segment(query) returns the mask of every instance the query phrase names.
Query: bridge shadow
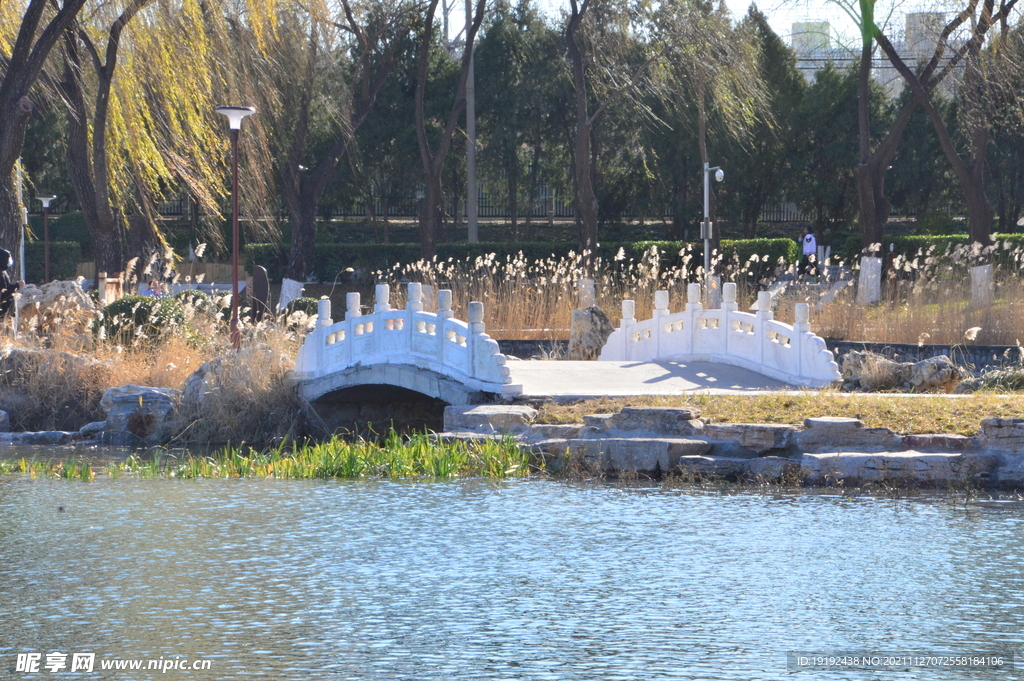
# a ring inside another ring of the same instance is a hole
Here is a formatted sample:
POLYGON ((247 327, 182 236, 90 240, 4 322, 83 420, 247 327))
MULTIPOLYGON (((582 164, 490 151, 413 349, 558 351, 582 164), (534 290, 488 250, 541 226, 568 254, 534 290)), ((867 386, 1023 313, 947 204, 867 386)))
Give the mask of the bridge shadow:
POLYGON ((352 386, 330 392, 314 400, 310 403, 329 431, 347 433, 369 437, 386 434, 392 427, 401 434, 422 432, 426 429, 436 432, 443 431, 443 419, 446 402, 412 390, 395 386, 378 384, 352 386))

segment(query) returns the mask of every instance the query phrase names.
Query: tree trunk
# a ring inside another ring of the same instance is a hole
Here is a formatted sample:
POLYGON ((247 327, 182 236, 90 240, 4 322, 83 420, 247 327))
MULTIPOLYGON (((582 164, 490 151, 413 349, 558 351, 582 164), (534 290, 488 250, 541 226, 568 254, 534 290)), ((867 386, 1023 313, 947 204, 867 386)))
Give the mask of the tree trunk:
POLYGON ((574 151, 574 178, 576 186, 581 251, 592 254, 596 251, 598 224, 598 203, 594 189, 591 147, 591 123, 588 112, 585 72, 582 53, 576 39, 576 34, 582 20, 582 12, 571 17, 567 25, 566 36, 568 51, 571 59, 577 121, 574 151))
POLYGON ((306 281, 314 254, 315 240, 317 231, 316 214, 317 197, 310 197, 303 191, 295 209, 289 211, 292 224, 292 230, 288 265, 285 272, 286 278, 302 282, 306 281))
POLYGON ((420 219, 420 235, 421 257, 426 258, 436 255, 437 236, 441 228, 441 199, 442 195, 441 182, 441 174, 438 170, 427 177, 426 189, 420 219))

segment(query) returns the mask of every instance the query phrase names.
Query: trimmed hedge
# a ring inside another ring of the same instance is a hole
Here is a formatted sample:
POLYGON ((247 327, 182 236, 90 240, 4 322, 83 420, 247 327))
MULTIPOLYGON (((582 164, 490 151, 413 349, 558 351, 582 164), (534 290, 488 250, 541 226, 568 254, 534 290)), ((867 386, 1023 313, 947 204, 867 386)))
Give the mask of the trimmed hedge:
MULTIPOLYGON (((419 244, 316 244, 310 270, 321 282, 331 282, 346 268, 362 269, 372 271, 389 269, 397 263, 408 264, 419 260, 419 244)), ((495 242, 491 243, 442 243, 437 246, 437 261, 462 261, 495 254, 495 259, 503 262, 521 252, 527 260, 540 260, 553 257, 560 258, 579 250, 577 244, 542 242, 495 242)), ((598 248, 598 256, 607 261, 613 261, 621 249, 625 260, 640 260, 653 247, 657 247, 662 267, 682 266, 680 252, 689 246, 694 256, 690 267, 695 267, 702 263, 703 244, 678 241, 603 242, 598 248)), ((775 267, 781 256, 788 264, 799 260, 799 245, 791 239, 756 239, 752 240, 722 240, 723 257, 730 262, 736 253, 742 265, 753 255, 769 256, 759 269, 775 267)), ((281 280, 287 264, 287 249, 273 244, 251 244, 244 247, 249 263, 265 266, 271 280, 281 280)))
MULTIPOLYGON (((50 275, 53 280, 70 280, 75 278, 77 274, 77 265, 82 260, 79 242, 50 241, 50 275)), ((37 241, 25 244, 26 275, 25 280, 30 283, 42 283, 44 276, 44 259, 45 255, 44 242, 37 241)), ((17 252, 13 257, 17 259, 17 252)))
MULTIPOLYGON (((887 257, 891 254, 898 255, 911 259, 917 257, 920 252, 923 257, 928 255, 929 250, 934 246, 933 257, 941 256, 948 251, 952 251, 958 246, 967 247, 971 242, 968 234, 950 234, 948 235, 916 236, 900 236, 887 238, 883 242, 881 255, 887 257)), ((1016 250, 1024 247, 1024 234, 991 234, 992 243, 998 243, 999 247, 993 251, 993 261, 999 266, 1009 265, 1012 261, 1011 254, 1016 250), (1005 248, 1003 244, 1009 244, 1009 248, 1005 248)), ((861 251, 857 248, 855 257, 859 257, 861 251)))

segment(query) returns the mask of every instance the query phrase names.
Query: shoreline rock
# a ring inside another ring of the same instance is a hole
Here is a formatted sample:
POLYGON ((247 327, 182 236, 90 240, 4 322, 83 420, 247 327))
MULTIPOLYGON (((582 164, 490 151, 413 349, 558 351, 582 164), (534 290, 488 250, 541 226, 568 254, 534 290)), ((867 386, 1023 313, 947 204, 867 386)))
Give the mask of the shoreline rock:
POLYGON ((459 438, 495 437, 507 432, 554 470, 573 463, 607 475, 677 476, 832 487, 867 483, 904 487, 1024 488, 1024 419, 984 419, 978 437, 943 434, 899 435, 886 428, 865 428, 859 419, 831 417, 807 418, 802 426, 781 424, 703 424, 695 408, 627 407, 617 414, 587 415, 583 424, 533 425, 538 412, 530 407, 515 405, 447 407, 445 414, 445 432, 438 437, 459 438))

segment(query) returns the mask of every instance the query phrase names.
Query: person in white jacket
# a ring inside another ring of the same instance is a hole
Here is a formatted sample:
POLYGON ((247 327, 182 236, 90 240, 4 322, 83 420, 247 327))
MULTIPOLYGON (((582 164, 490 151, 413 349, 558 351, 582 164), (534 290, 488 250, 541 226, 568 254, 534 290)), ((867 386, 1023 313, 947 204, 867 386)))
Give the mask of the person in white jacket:
POLYGON ((802 247, 802 258, 799 273, 812 276, 816 275, 816 269, 817 245, 815 236, 812 227, 809 226, 805 228, 801 241, 802 247))

